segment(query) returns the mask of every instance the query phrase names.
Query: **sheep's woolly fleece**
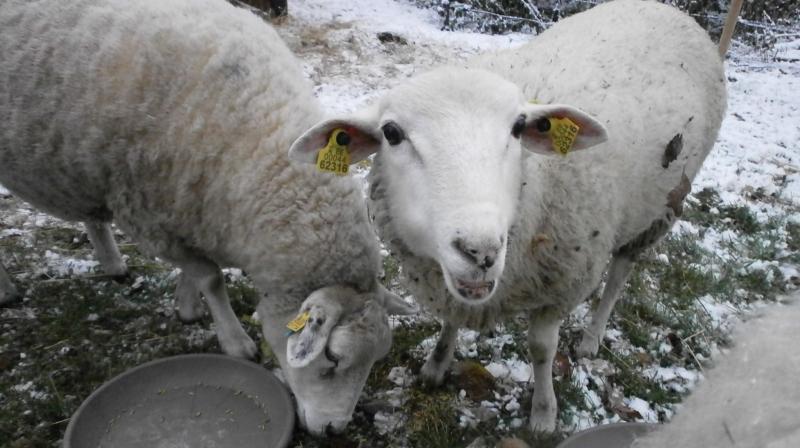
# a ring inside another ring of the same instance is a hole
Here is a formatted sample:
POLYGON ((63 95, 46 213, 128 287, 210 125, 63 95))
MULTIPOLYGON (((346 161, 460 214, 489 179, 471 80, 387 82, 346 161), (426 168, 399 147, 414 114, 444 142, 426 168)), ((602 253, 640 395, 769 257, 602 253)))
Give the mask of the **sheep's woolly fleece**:
POLYGON ((800 294, 795 293, 786 305, 777 305, 741 325, 734 333, 735 346, 719 359, 718 363, 683 405, 681 410, 670 423, 637 443, 636 448, 697 447, 716 448, 749 447, 788 448, 800 446, 800 389, 797 385, 797 376, 800 372, 800 346, 797 342, 798 326, 800 319, 800 294))
MULTIPOLYGON (((0 157, 0 179, 10 190, 56 216, 73 220, 103 220, 111 218, 147 252, 169 258, 183 246, 197 249, 221 265, 245 268, 263 291, 290 291, 301 298, 320 286, 345 283, 369 290, 378 271, 378 247, 367 221, 359 184, 352 179, 316 174, 313 167, 291 165, 285 152, 302 130, 320 119, 321 111, 293 56, 273 29, 251 13, 217 0, 132 3, 122 1, 34 4, 14 0, 3 3, 0 27, 15 39, 1 39, 0 98, 13 99, 0 105, 0 120, 3 124, 0 157), (345 226, 331 226, 336 222, 350 223, 345 226)), ((299 301, 286 306, 297 310, 299 301)))

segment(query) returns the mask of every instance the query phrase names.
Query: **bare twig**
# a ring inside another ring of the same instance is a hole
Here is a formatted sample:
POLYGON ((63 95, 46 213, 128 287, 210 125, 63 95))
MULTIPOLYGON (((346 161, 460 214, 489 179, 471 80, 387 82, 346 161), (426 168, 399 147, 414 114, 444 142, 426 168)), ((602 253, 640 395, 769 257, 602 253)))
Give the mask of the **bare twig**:
POLYGON ((52 377, 52 374, 51 374, 47 376, 47 377, 53 392, 56 397, 57 400, 62 412, 66 413, 66 407, 65 409, 63 398, 61 394, 55 384, 52 377))
POLYGON ((683 347, 687 349, 697 365, 699 370, 703 373, 705 373, 705 371, 703 367, 692 348, 687 344, 683 343, 683 347))
POLYGON ((67 339, 63 339, 49 346, 43 348, 44 351, 48 351, 54 348, 67 342, 68 341, 67 339))
POLYGON ((731 444, 736 445, 736 443, 726 422, 723 421, 722 424, 724 428, 725 432, 731 443, 731 444))
POLYGON ((53 426, 69 422, 71 418, 70 417, 54 422, 49 423, 46 425, 50 426, 53 426))

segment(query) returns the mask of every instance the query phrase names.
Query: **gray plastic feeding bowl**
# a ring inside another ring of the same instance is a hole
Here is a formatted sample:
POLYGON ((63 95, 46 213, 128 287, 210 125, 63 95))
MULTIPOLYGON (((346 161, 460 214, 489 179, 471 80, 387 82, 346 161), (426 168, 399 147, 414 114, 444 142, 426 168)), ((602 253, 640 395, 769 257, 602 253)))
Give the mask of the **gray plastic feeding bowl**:
POLYGON ((630 423, 617 423, 598 426, 582 431, 573 435, 557 446, 557 448, 627 448, 631 446, 636 439, 651 431, 659 426, 658 424, 628 422, 630 423))
POLYGON ((66 430, 63 448, 284 448, 289 444, 295 424, 294 406, 286 387, 272 374, 257 364, 227 356, 207 354, 194 354, 177 356, 153 361, 131 369, 105 383, 85 400, 72 417, 66 430))

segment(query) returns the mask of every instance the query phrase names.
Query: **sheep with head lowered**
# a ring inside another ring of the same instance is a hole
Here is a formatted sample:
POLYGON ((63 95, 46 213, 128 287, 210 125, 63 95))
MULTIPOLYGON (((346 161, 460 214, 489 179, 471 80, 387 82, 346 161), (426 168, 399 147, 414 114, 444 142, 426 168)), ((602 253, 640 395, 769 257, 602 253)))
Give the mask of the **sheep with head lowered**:
MULTIPOLYGON (((264 332, 297 399, 300 422, 313 432, 342 429, 349 420, 372 364, 386 354, 392 341, 387 314, 415 311, 376 282, 380 269, 379 244, 368 220, 360 183, 353 178, 316 174, 313 167, 290 165, 286 151, 299 134, 322 118, 322 113, 295 59, 273 29, 251 13, 219 0, 74 0, 8 0, 0 5, 0 164, 0 182, 23 199, 63 219, 84 221, 104 230, 111 219, 138 243, 144 252, 164 259, 183 269, 177 292, 181 315, 190 319, 202 311, 197 302, 202 292, 209 306, 223 351, 234 356, 253 357, 257 348, 242 328, 230 306, 221 267, 236 266, 246 270, 263 296, 258 306, 264 332), (285 325, 299 314, 307 319, 303 328, 289 336, 285 325)), ((0 285, 9 294, 13 288, 3 272, 0 285)))
MULTIPOLYGON (((679 215, 691 182, 714 143, 724 113, 726 98, 722 61, 705 31, 680 11, 654 2, 622 0, 601 5, 566 19, 518 49, 478 57, 465 68, 441 68, 398 88, 360 115, 322 122, 305 133, 292 147, 291 156, 312 162, 314 149, 332 128, 347 127, 361 137, 359 151, 377 152, 370 176, 370 209, 384 241, 401 262, 405 283, 418 300, 444 321, 439 340, 422 369, 422 378, 439 385, 451 362, 459 327, 487 329, 506 316, 524 313, 529 319, 528 341, 535 381, 530 424, 532 430, 554 430, 557 411, 551 371, 561 320, 596 289, 607 266, 609 272, 603 300, 606 316, 631 270, 636 256, 664 236, 679 215)), ((596 350, 600 333, 590 326, 587 351, 596 350)))

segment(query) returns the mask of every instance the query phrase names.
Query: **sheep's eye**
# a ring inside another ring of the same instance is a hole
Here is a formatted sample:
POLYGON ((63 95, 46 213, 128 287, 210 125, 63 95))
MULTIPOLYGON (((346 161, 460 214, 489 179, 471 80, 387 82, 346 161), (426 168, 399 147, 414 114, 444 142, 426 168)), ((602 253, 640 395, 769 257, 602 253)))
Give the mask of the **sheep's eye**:
POLYGON ((535 124, 538 131, 542 133, 547 132, 549 131, 551 127, 551 123, 549 118, 545 117, 542 117, 537 120, 535 124))
POLYGON ((389 144, 393 146, 397 145, 403 141, 405 137, 402 130, 396 123, 392 122, 387 122, 382 128, 384 136, 389 144))
POLYGON ((339 358, 330 351, 329 347, 326 346, 325 349, 324 354, 328 361, 334 364, 331 367, 324 369, 320 372, 320 377, 324 379, 329 379, 333 377, 335 373, 335 371, 338 366, 339 362, 339 358))
POLYGON ((520 115, 516 120, 512 128, 511 134, 515 138, 520 138, 525 127, 526 119, 526 115, 520 115))

